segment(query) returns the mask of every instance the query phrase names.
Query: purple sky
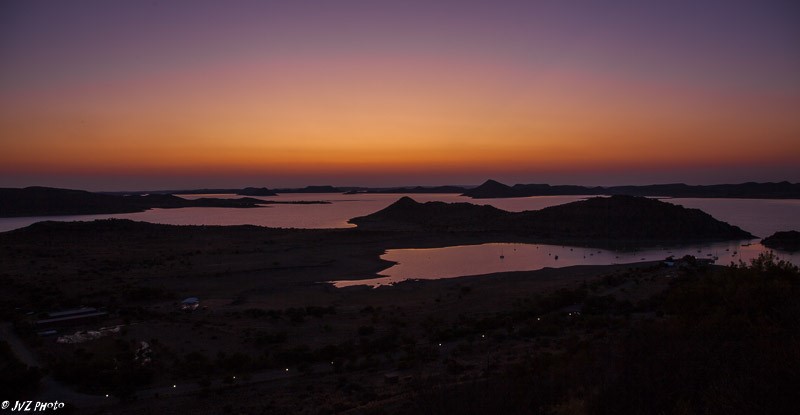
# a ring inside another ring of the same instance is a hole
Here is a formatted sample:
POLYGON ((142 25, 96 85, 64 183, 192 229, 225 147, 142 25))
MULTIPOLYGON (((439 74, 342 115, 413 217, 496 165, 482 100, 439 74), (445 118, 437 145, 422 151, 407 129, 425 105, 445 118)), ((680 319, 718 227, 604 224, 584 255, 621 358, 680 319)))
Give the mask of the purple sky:
POLYGON ((598 185, 685 182, 689 183, 800 180, 800 1, 318 1, 33 1, 4 1, 0 5, 0 161, 0 186, 45 185, 99 190, 234 186, 476 184, 489 177, 512 183, 540 182, 598 185))

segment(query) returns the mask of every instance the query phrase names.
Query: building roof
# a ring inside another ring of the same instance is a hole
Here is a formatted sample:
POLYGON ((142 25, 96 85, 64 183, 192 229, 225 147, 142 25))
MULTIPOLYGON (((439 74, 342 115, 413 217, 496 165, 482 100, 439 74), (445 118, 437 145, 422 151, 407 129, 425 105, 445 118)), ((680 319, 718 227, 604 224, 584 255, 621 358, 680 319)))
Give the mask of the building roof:
POLYGON ((62 317, 39 320, 38 319, 37 324, 44 325, 56 323, 73 320, 77 320, 87 318, 103 316, 107 315, 109 313, 100 311, 102 312, 97 312, 66 316, 62 317))
POLYGON ((96 312, 96 308, 90 307, 82 307, 82 308, 67 310, 56 312, 49 312, 48 315, 51 318, 56 318, 74 315, 85 314, 96 312))

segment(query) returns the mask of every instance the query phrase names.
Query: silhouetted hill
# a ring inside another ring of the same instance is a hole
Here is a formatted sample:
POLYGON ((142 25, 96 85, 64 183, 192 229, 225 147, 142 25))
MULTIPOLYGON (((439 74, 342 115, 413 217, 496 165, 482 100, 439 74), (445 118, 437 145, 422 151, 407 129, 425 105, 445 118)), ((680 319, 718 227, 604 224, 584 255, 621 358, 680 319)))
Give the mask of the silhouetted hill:
POLYGON ((476 205, 468 203, 429 202, 422 204, 417 202, 409 197, 405 196, 386 208, 370 215, 351 219, 349 222, 356 224, 361 228, 387 230, 417 230, 421 231, 472 230, 481 227, 481 223, 488 223, 502 217, 508 213, 502 210, 489 206, 476 205))
POLYGON ((175 206, 152 206, 155 207, 169 208, 190 207, 213 207, 236 208, 252 208, 259 207, 259 205, 267 204, 270 202, 266 202, 259 199, 247 197, 232 199, 210 198, 201 198, 193 200, 186 200, 175 206))
POLYGON ((116 196, 92 193, 87 191, 41 187, 29 187, 25 188, 0 188, 0 217, 26 216, 61 215, 86 214, 123 213, 137 212, 143 210, 138 205, 130 203, 121 196, 116 196))
POLYGON ((480 186, 464 192, 463 195, 474 198, 499 198, 562 195, 617 195, 646 196, 722 198, 746 198, 789 199, 800 198, 800 183, 781 182, 777 183, 757 183, 751 182, 739 184, 702 185, 691 186, 681 183, 637 186, 590 187, 570 185, 563 185, 553 186, 546 184, 517 184, 511 187, 493 180, 489 180, 480 186))
POLYGON ((265 187, 255 188, 257 187, 248 187, 243 189, 237 188, 213 188, 191 189, 165 190, 124 191, 110 191, 96 192, 100 194, 119 196, 154 195, 152 194, 163 195, 197 195, 220 194, 234 194, 246 196, 273 196, 277 195, 275 192, 265 187))
POLYGON ((800 250, 800 232, 796 231, 780 231, 782 232, 777 232, 761 241, 762 244, 770 248, 788 251, 796 251, 800 250))
POLYGON ((344 193, 344 190, 328 185, 324 185, 322 186, 307 186, 303 188, 287 188, 275 189, 275 192, 279 194, 282 193, 344 193))
POLYGON ((794 184, 784 181, 777 183, 760 183, 750 182, 739 184, 700 185, 670 184, 639 186, 619 186, 604 188, 598 188, 607 190, 608 194, 622 194, 640 196, 700 197, 705 198, 746 198, 787 199, 800 198, 800 183, 794 184))
POLYGON ((546 184, 516 184, 513 186, 508 186, 493 180, 488 180, 476 188, 465 191, 462 195, 474 198, 500 198, 561 195, 603 195, 608 194, 599 187, 593 188, 581 186, 567 185, 553 186, 546 184))
POLYGON ((553 239, 570 239, 619 241, 624 240, 657 241, 683 241, 746 239, 754 237, 739 228, 720 221, 697 209, 690 209, 653 199, 627 196, 615 196, 605 198, 599 197, 535 211, 507 212, 493 207, 459 203, 428 202, 423 204, 405 196, 392 205, 376 213, 349 220, 362 229, 443 232, 495 232, 530 237, 553 239))
POLYGON ((467 188, 459 186, 446 185, 444 186, 435 186, 427 187, 423 186, 407 187, 381 188, 370 188, 349 192, 349 194, 366 193, 391 194, 424 194, 449 193, 462 194, 467 188))
POLYGON ((496 198, 517 197, 518 193, 509 186, 490 179, 479 186, 463 193, 463 195, 475 198, 496 198))
POLYGON ((144 211, 153 208, 214 207, 252 208, 267 203, 258 199, 249 198, 229 199, 203 198, 192 200, 184 199, 173 195, 157 194, 121 196, 95 193, 79 190, 64 189, 41 187, 30 187, 22 189, 6 188, 0 189, 0 217, 31 216, 46 216, 96 214, 128 213, 144 211))
POLYGON ((509 229, 517 229, 519 233, 539 235, 550 237, 583 237, 593 239, 637 239, 693 240, 735 239, 750 238, 754 236, 737 227, 718 220, 698 209, 691 209, 649 198, 617 195, 609 197, 596 197, 585 200, 550 207, 537 211, 526 211, 507 215, 504 220, 509 229))
POLYGON ((258 188, 252 187, 247 187, 243 189, 236 192, 237 195, 252 196, 276 196, 277 193, 265 187, 258 188))
POLYGON ((601 190, 603 188, 592 188, 574 185, 561 185, 553 186, 546 184, 515 184, 512 188, 514 193, 521 196, 542 195, 583 195, 604 194, 601 190))

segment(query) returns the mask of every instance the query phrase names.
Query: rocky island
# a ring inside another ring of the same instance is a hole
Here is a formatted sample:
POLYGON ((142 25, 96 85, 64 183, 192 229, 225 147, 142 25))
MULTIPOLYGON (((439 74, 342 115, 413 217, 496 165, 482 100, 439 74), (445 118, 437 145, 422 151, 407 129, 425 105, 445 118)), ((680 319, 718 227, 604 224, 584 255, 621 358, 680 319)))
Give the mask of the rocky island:
MULTIPOLYGON (((170 194, 138 194, 126 195, 106 194, 77 190, 39 187, 18 188, 0 188, 0 217, 47 216, 104 214, 112 214, 140 212, 155 208, 168 209, 195 207, 234 208, 256 208, 274 204, 330 204, 326 201, 267 201, 250 197, 228 199, 207 197, 195 199, 187 199, 170 194)), ((241 191, 249 196, 267 196, 275 194, 265 188, 246 188, 241 191)))
POLYGON ((419 203, 408 197, 404 197, 385 209, 370 215, 350 219, 359 229, 410 232, 447 233, 481 233, 510 235, 562 242, 601 244, 611 242, 638 242, 645 243, 677 241, 683 242, 743 239, 754 238, 751 234, 739 228, 720 221, 697 209, 690 209, 653 199, 628 196, 598 197, 551 207, 536 211, 508 212, 489 206, 475 205, 467 203, 453 203, 435 202, 419 203))
POLYGON ((793 252, 794 251, 800 251, 800 232, 791 230, 793 231, 785 231, 777 232, 761 241, 762 244, 770 248, 793 252))
POLYGON ((800 198, 800 183, 791 183, 786 181, 775 183, 758 183, 752 182, 737 184, 698 185, 689 185, 681 183, 634 186, 613 186, 607 187, 597 186, 593 187, 572 185, 526 184, 517 184, 510 186, 491 179, 478 186, 465 191, 462 195, 477 199, 565 195, 615 195, 650 196, 693 198, 751 198, 774 199, 795 199, 800 198))

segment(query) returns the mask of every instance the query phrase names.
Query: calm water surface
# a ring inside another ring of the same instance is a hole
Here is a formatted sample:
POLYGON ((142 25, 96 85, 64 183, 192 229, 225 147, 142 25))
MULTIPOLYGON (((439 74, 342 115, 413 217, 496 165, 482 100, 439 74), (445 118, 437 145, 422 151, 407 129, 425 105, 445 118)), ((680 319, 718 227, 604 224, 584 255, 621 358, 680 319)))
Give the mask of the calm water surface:
POLYGON ((759 237, 767 237, 777 231, 794 230, 800 230, 800 200, 747 199, 713 199, 691 198, 674 198, 670 199, 662 199, 666 202, 677 204, 689 208, 697 208, 711 215, 717 219, 737 226, 759 237))
MULTIPOLYGON (((398 263, 380 273, 383 277, 374 280, 344 281, 335 282, 337 286, 364 284, 378 285, 392 283, 410 278, 417 279, 443 278, 509 271, 534 270, 546 267, 559 267, 575 265, 601 265, 660 260, 670 255, 681 256, 688 254, 706 258, 718 258, 717 263, 726 264, 740 260, 748 261, 766 249, 758 243, 742 246, 747 241, 709 245, 689 246, 678 249, 654 249, 636 252, 621 252, 561 246, 517 244, 490 244, 429 249, 389 250, 382 258, 398 263)), ((153 209, 140 213, 45 217, 0 218, 0 232, 16 229, 44 220, 70 221, 89 221, 97 219, 117 218, 165 224, 186 225, 238 225, 247 224, 271 227, 296 228, 344 228, 354 226, 347 223, 348 219, 373 213, 388 206, 404 195, 398 194, 285 194, 277 196, 258 198, 271 201, 327 201, 331 204, 291 205, 270 205, 253 209, 212 208, 153 209)), ((718 219, 737 226, 759 237, 764 237, 781 230, 800 230, 800 200, 726 199, 692 199, 672 198, 664 201, 692 208, 698 208, 718 219)), ((409 196, 420 202, 435 201, 487 204, 509 211, 535 210, 584 199, 591 196, 552 196, 500 199, 475 200, 455 194, 415 194, 409 196)), ((798 255, 778 252, 779 256, 800 265, 798 255)), ((229 198, 242 196, 227 195, 182 195, 186 198, 210 197, 229 198)))
MULTIPOLYGON (((748 262, 767 249, 760 244, 749 241, 730 242, 673 247, 665 247, 633 251, 615 251, 591 248, 538 244, 495 243, 424 249, 404 249, 388 250, 381 258, 398 263, 379 273, 382 277, 365 280, 344 280, 332 282, 336 287, 359 285, 369 285, 374 287, 391 284, 409 279, 436 279, 501 272, 538 270, 548 267, 554 268, 577 265, 605 265, 664 260, 668 256, 679 258, 685 255, 714 260, 716 264, 727 265, 741 261, 748 262)), ((787 252, 775 251, 777 257, 800 265, 800 253, 791 254, 787 252)))
MULTIPOLYGON (((331 204, 301 205, 270 205, 260 208, 245 209, 229 208, 205 208, 153 209, 139 213, 71 216, 0 218, 0 232, 24 227, 36 222, 47 220, 68 221, 88 221, 98 219, 119 218, 165 224, 186 225, 238 225, 247 224, 271 227, 296 228, 344 228, 354 226, 347 223, 348 219, 369 214, 388 206, 404 195, 392 194, 364 194, 354 195, 332 194, 285 194, 277 196, 258 198, 273 201, 327 201, 331 204)), ((761 238, 780 230, 800 229, 800 200, 728 199, 686 199, 677 198, 663 200, 688 207, 700 209, 719 219, 740 227, 761 238)), ((420 202, 435 201, 487 204, 509 211, 535 210, 584 199, 589 196, 546 196, 519 198, 475 200, 455 194, 414 194, 409 196, 420 202)), ((227 195, 182 195, 186 198, 210 197, 229 198, 242 196, 227 195)))
MULTIPOLYGON (((324 193, 326 194, 285 194, 277 196, 256 198, 269 201, 327 201, 331 204, 293 205, 270 205, 260 208, 241 209, 235 208, 204 208, 152 209, 144 212, 121 214, 7 218, 0 218, 0 232, 24 227, 34 223, 47 220, 64 221, 89 221, 97 219, 119 218, 163 224, 186 225, 240 225, 247 224, 271 227, 294 228, 345 228, 355 226, 346 222, 351 218, 371 214, 388 206, 404 195, 394 194, 369 194, 349 195, 324 193)), ((494 205, 502 209, 514 211, 537 209, 583 199, 579 196, 500 199, 478 203, 494 205)), ((436 201, 477 203, 471 199, 454 194, 415 194, 410 196, 420 202, 436 201)), ((182 198, 193 199, 201 197, 236 198, 243 196, 225 194, 223 195, 181 195, 182 198)))

